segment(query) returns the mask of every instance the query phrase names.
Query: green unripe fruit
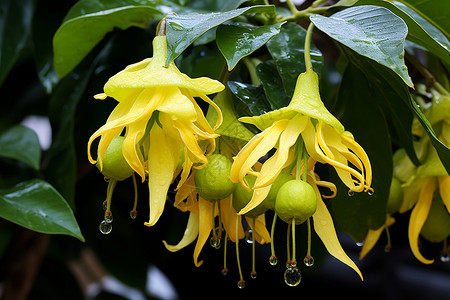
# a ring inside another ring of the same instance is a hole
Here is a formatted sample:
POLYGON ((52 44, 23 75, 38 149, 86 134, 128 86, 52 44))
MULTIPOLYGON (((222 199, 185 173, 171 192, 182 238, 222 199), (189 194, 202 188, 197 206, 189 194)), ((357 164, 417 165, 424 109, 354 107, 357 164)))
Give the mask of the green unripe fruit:
POLYGON ((221 200, 229 196, 234 190, 236 185, 230 180, 230 175, 232 163, 226 156, 219 154, 213 154, 208 159, 208 163, 203 169, 196 170, 194 178, 197 190, 199 196, 209 201, 214 201, 221 200))
POLYGON ((314 214, 317 208, 317 203, 315 191, 311 185, 304 181, 294 179, 296 180, 291 180, 282 185, 278 192, 275 203, 275 211, 280 218, 287 223, 291 223, 293 218, 295 220, 295 224, 301 224, 314 214))
POLYGON ((421 235, 426 239, 431 242, 441 242, 445 239, 450 235, 450 216, 447 210, 441 202, 437 200, 434 200, 431 205, 429 213, 427 218, 421 230, 421 235))
POLYGON ((102 161, 103 168, 104 169, 100 170, 100 166, 99 162, 97 162, 96 166, 102 173, 106 177, 108 177, 120 181, 124 180, 130 177, 134 172, 125 159, 122 151, 122 147, 125 137, 119 136, 112 139, 104 154, 102 161))
POLYGON ((264 201, 267 202, 267 207, 270 209, 274 209, 275 205, 276 198, 279 190, 285 183, 294 179, 295 178, 286 171, 284 171, 280 173, 272 184, 270 191, 268 195, 264 201))
POLYGON ((388 201, 387 204, 386 210, 388 214, 392 214, 398 212, 402 204, 403 200, 403 190, 400 182, 397 178, 393 177, 391 182, 388 201))
MULTIPOLYGON (((233 199, 232 203, 235 210, 238 212, 247 205, 250 201, 253 195, 253 190, 250 191, 248 190, 240 184, 237 185, 233 194, 233 199)), ((264 213, 269 209, 267 205, 267 198, 257 206, 245 214, 247 216, 252 218, 260 215, 264 213)), ((256 177, 248 174, 245 178, 249 184, 252 189, 256 180, 256 177)))

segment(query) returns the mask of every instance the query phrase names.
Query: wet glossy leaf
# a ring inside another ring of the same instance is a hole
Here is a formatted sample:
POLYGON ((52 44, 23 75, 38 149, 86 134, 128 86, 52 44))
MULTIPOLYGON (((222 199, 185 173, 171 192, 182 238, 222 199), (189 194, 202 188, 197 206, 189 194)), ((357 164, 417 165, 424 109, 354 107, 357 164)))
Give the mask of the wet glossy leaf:
POLYGON ((203 13, 197 13, 181 15, 170 14, 166 16, 166 30, 168 47, 168 51, 166 64, 168 64, 181 54, 184 50, 203 34, 209 30, 227 21, 244 14, 257 13, 262 13, 275 14, 275 7, 270 5, 257 5, 223 12, 203 13))
POLYGON ((366 193, 355 193, 351 197, 347 194, 348 189, 334 173, 332 181, 337 185, 338 195, 331 201, 336 220, 340 227, 357 241, 363 241, 368 229, 376 229, 384 224, 386 216, 386 205, 388 197, 393 165, 391 145, 387 123, 385 118, 378 104, 377 99, 379 92, 365 77, 363 73, 350 64, 344 72, 338 96, 338 102, 335 113, 347 130, 351 131, 357 141, 364 149, 368 155, 371 163, 373 174, 372 186, 375 192, 371 197, 366 193))
POLYGON ((71 209, 65 200, 51 185, 44 181, 39 179, 35 179, 20 183, 9 189, 0 189, 0 217, 8 220, 19 225, 38 232, 52 234, 63 234, 73 236, 84 242, 84 238, 82 234, 71 209))
POLYGON ((270 105, 267 100, 264 93, 262 86, 253 85, 239 82, 235 81, 228 81, 228 86, 237 99, 246 105, 252 114, 255 116, 261 115, 270 111, 271 110, 270 105))
POLYGON ((282 79, 276 70, 275 63, 271 60, 258 64, 256 68, 256 72, 259 79, 264 90, 267 100, 270 104, 271 110, 279 109, 288 105, 290 101, 290 97, 286 93, 286 91, 282 88, 283 84, 282 79))
POLYGON ((232 70, 241 59, 251 54, 262 46, 274 36, 280 32, 280 29, 284 22, 271 25, 262 26, 258 27, 243 23, 239 24, 222 25, 218 27, 216 34, 216 43, 223 55, 227 61, 229 71, 232 70))
POLYGON ((97 43, 101 41, 106 34, 115 28, 126 29, 132 26, 146 28, 151 20, 162 17, 161 11, 149 4, 145 5, 136 0, 104 0, 94 1, 82 0, 73 6, 65 18, 63 23, 56 33, 53 40, 54 58, 55 68, 59 76, 63 77, 75 67, 94 47, 97 43))
POLYGON ((13 67, 23 48, 25 47, 31 26, 33 15, 34 5, 32 0, 2 0, 0 3, 0 86, 8 74, 13 67))
POLYGON ((450 19, 447 13, 442 12, 450 12, 450 1, 434 0, 403 0, 400 1, 413 7, 423 16, 428 20, 437 28, 444 32, 448 39, 450 37, 450 19))
POLYGON ((367 0, 364 0, 357 3, 360 4, 373 4, 382 6, 387 8, 403 19, 406 23, 408 27, 408 34, 407 39, 413 41, 413 42, 426 48, 431 52, 450 64, 450 43, 446 36, 428 20, 426 19, 412 8, 398 1, 389 2, 385 1, 367 0))
POLYGON ((41 153, 41 149, 38 137, 36 133, 31 129, 21 125, 17 125, 8 129, 0 134, 0 156, 5 157, 17 159, 26 163, 38 171, 40 165, 41 153))
POLYGON ((408 28, 404 21, 389 10, 383 7, 368 5, 363 5, 349 8, 341 11, 329 17, 325 17, 320 15, 314 15, 310 17, 311 21, 322 31, 332 38, 348 47, 354 51, 375 61, 393 70, 408 86, 412 87, 413 85, 404 62, 404 42, 408 32, 408 28))
MULTIPOLYGON (((275 63, 277 69, 282 79, 284 90, 289 97, 292 97, 297 79, 298 75, 306 70, 304 60, 304 49, 306 30, 294 23, 284 24, 279 34, 275 36, 267 42, 267 47, 275 63)), ((314 70, 320 75, 323 65, 323 58, 321 53, 312 42, 310 52, 311 58, 314 70)))

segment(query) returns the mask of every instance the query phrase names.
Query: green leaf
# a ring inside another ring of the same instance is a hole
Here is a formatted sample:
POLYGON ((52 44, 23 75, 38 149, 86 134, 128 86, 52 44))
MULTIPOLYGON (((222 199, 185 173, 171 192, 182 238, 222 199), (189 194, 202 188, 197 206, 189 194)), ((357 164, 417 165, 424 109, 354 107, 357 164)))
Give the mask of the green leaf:
POLYGON ((60 77, 64 76, 69 72, 93 49, 95 45, 101 41, 106 34, 115 28, 126 29, 132 26, 146 28, 152 19, 163 16, 161 11, 154 7, 147 5, 142 5, 140 1, 126 0, 99 0, 97 1, 81 0, 74 5, 65 18, 64 22, 55 34, 53 41, 54 57, 55 68, 60 77))
POLYGON ((404 61, 404 42, 408 32, 408 28, 404 21, 389 10, 383 7, 368 5, 363 5, 345 9, 329 17, 325 17, 320 15, 313 15, 309 18, 318 28, 332 38, 350 48, 361 55, 365 56, 393 70, 408 86, 413 87, 413 84, 408 74, 404 61))
POLYGON ((0 3, 0 87, 13 67, 23 48, 25 47, 31 26, 33 16, 34 4, 34 0, 2 0, 0 3))
POLYGON ((201 77, 208 77, 214 79, 218 79, 221 73, 225 63, 224 59, 217 47, 213 44, 209 47, 203 45, 191 48, 193 49, 188 55, 184 55, 179 57, 176 62, 179 67, 180 71, 186 74, 192 78, 201 77))
MULTIPOLYGON (((292 97, 295 87, 298 75, 306 70, 304 59, 304 47, 306 34, 306 30, 294 23, 286 23, 282 28, 279 34, 270 39, 266 45, 275 63, 277 69, 282 79, 284 89, 289 98, 292 97)), ((323 58, 321 53, 312 42, 310 52, 313 68, 320 76, 323 65, 323 58)))
POLYGON ((51 185, 44 181, 39 179, 34 179, 28 181, 22 182, 9 189, 0 189, 0 217, 24 227, 38 232, 50 234, 63 234, 72 236, 84 242, 85 241, 71 209, 65 200, 51 185))
POLYGON ((171 14, 166 16, 166 29, 168 49, 166 64, 170 63, 177 57, 190 45, 203 34, 209 30, 227 21, 244 14, 257 13, 267 13, 273 15, 275 14, 275 7, 271 5, 257 5, 223 12, 203 13, 195 13, 183 15, 179 15, 171 14))
POLYGON ((238 100, 245 104, 253 115, 256 116, 264 114, 271 110, 270 104, 268 103, 263 90, 262 86, 258 86, 239 82, 235 81, 228 81, 227 84, 231 91, 235 96, 238 100))
POLYGON ((32 167, 37 170, 39 169, 40 165, 41 153, 41 149, 38 137, 36 133, 31 129, 27 127, 21 125, 17 125, 8 129, 0 134, 0 156, 16 159, 24 162, 32 167))
POLYGON ((450 63, 450 44, 446 36, 426 19, 413 9, 398 1, 389 2, 385 1, 369 0, 358 1, 358 4, 373 4, 385 7, 387 8, 403 19, 406 23, 408 27, 408 34, 407 39, 428 49, 428 50, 448 63, 450 63))
POLYGON ((414 9, 420 12, 420 14, 433 24, 437 28, 441 31, 450 39, 450 19, 447 14, 450 10, 450 1, 434 0, 400 0, 406 5, 414 7, 414 9))
POLYGON ((286 91, 282 88, 283 84, 282 78, 281 78, 276 69, 274 61, 270 60, 259 64, 256 67, 256 72, 259 79, 264 90, 267 100, 270 104, 271 110, 275 110, 288 105, 290 101, 290 97, 286 93, 286 91))
POLYGON ((407 87, 401 79, 391 70, 378 64, 372 60, 366 58, 344 47, 344 52, 354 66, 358 67, 362 73, 364 73, 368 81, 374 86, 378 96, 376 98, 385 115, 392 130, 392 139, 398 143, 398 145, 405 149, 410 158, 416 165, 420 164, 415 152, 413 145, 413 138, 411 129, 413 117, 409 103, 409 92, 407 87))
POLYGON ((269 41, 274 36, 278 34, 284 22, 258 27, 243 23, 226 25, 219 26, 216 33, 216 42, 218 47, 227 61, 229 71, 231 71, 242 58, 251 54, 269 41))
POLYGON ((377 88, 372 86, 361 71, 350 64, 344 72, 338 95, 338 103, 335 112, 346 128, 354 135, 355 139, 364 149, 369 157, 371 163, 373 174, 372 186, 375 192, 371 196, 366 193, 355 193, 351 197, 347 194, 348 189, 341 181, 336 174, 331 175, 336 186, 338 192, 336 197, 331 200, 334 215, 340 227, 357 241, 363 241, 368 229, 377 229, 385 223, 386 217, 386 208, 393 168, 391 144, 386 120, 377 103, 378 92, 377 88))

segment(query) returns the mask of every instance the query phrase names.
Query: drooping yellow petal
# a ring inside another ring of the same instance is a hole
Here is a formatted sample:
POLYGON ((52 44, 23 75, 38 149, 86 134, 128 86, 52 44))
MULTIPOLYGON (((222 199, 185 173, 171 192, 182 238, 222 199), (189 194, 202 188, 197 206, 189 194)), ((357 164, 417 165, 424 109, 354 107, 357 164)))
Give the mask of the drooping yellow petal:
POLYGON ((436 178, 429 178, 424 183, 420 192, 419 199, 413 209, 411 213, 408 229, 408 236, 411 250, 416 258, 420 261, 425 264, 430 264, 434 262, 434 258, 433 260, 426 259, 420 252, 418 242, 420 232, 427 218, 429 212, 436 187, 436 178))
POLYGON ((185 147, 188 151, 188 155, 190 159, 193 163, 203 164, 207 164, 207 159, 205 155, 205 151, 199 146, 197 137, 193 133, 184 123, 177 121, 179 120, 174 120, 173 125, 178 131, 182 141, 185 147))
POLYGON ((252 198, 251 199, 247 204, 247 205, 240 210, 238 214, 241 215, 245 214, 250 211, 256 207, 262 202, 263 202, 269 193, 272 186, 271 184, 269 185, 261 188, 257 188, 253 190, 252 198))
POLYGON ((193 122, 197 119, 197 113, 193 104, 196 100, 190 98, 182 93, 179 88, 175 87, 167 87, 167 93, 164 99, 160 104, 157 109, 162 112, 166 113, 170 115, 172 119, 181 119, 193 122))
POLYGON ((308 183, 312 185, 316 193, 317 205, 317 209, 313 216, 314 226, 315 231, 324 244, 329 253, 336 258, 353 269, 360 277, 363 281, 363 277, 359 269, 356 265, 347 255, 344 251, 338 239, 332 218, 325 204, 320 197, 320 193, 316 185, 312 182, 312 178, 309 177, 308 183))
POLYGON ((123 152, 124 157, 130 167, 137 173, 141 176, 142 182, 144 182, 146 177, 144 163, 144 159, 138 144, 140 140, 144 135, 145 131, 149 118, 144 118, 138 121, 131 124, 127 127, 127 132, 122 146, 123 152))
POLYGON ((200 197, 198 201, 199 205, 199 233, 193 255, 195 267, 199 267, 204 261, 198 261, 199 255, 204 245, 208 239, 210 235, 212 228, 212 207, 214 203, 206 200, 200 197))
POLYGON ((238 216, 231 204, 232 198, 231 196, 227 198, 220 201, 219 204, 221 207, 221 220, 225 230, 226 230, 231 241, 234 242, 238 241, 239 239, 243 239, 245 235, 242 223, 238 223, 238 235, 236 238, 236 231, 235 229, 236 219, 238 216), (231 213, 229 212, 231 208, 231 213))
POLYGON ((360 252, 359 259, 362 260, 372 249, 380 238, 381 234, 386 227, 386 225, 384 225, 379 228, 375 230, 371 229, 369 229, 365 239, 363 247, 362 247, 360 252))
POLYGON ((253 218, 245 217, 247 222, 252 230, 252 231, 255 236, 255 240, 259 243, 261 244, 270 243, 271 239, 265 223, 265 215, 263 214, 256 217, 255 222, 255 228, 253 228, 253 218))
POLYGON ((198 214, 191 212, 189 216, 188 222, 182 238, 177 245, 170 245, 164 240, 162 241, 167 250, 171 252, 175 252, 187 246, 193 242, 197 237, 199 233, 199 218, 198 214))
POLYGON ((418 201, 421 189, 426 180, 426 178, 421 178, 423 179, 418 179, 402 185, 403 191, 404 192, 403 201, 401 206, 399 210, 399 213, 403 213, 410 210, 417 202, 418 201))
POLYGON ((440 176, 439 178, 438 176, 439 182, 439 189, 440 195, 444 204, 446 207, 448 212, 450 213, 450 176, 440 176))
POLYGON ((275 154, 264 163, 261 170, 260 175, 256 180, 254 188, 258 188, 266 186, 272 183, 280 173, 285 165, 288 159, 289 153, 290 148, 294 145, 298 138, 298 137, 304 129, 308 120, 308 118, 299 114, 289 121, 285 129, 280 136, 278 149, 276 150, 275 154))
MULTIPOLYGON (((248 172, 258 160, 274 147, 277 143, 280 135, 286 127, 289 121, 289 120, 284 119, 275 122, 272 126, 265 130, 264 138, 259 142, 249 154, 246 158, 239 171, 239 182, 240 182, 249 189, 248 184, 244 181, 244 177, 246 176, 248 172)), ((237 156, 238 158, 241 152, 240 151, 237 156)), ((238 161, 237 157, 235 161, 238 161)))
POLYGON ((149 204, 150 208, 149 221, 144 224, 147 226, 153 226, 162 214, 166 200, 168 190, 172 180, 175 169, 177 165, 179 155, 176 142, 171 138, 166 136, 161 128, 155 123, 150 132, 150 145, 148 161, 148 167, 149 177, 148 181, 149 193, 149 204))
POLYGON ((198 202, 196 196, 197 196, 197 192, 194 179, 194 174, 193 172, 186 181, 176 192, 175 197, 174 206, 182 211, 189 211, 194 212, 198 214, 198 202))

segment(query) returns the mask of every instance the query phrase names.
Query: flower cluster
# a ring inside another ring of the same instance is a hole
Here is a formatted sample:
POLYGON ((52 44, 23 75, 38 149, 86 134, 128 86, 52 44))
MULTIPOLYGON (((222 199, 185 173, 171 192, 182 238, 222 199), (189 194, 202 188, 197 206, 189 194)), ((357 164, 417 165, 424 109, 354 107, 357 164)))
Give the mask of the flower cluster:
MULTIPOLYGON (((418 138, 414 143, 416 155, 421 162, 421 166, 415 166, 406 153, 405 149, 400 149, 393 155, 394 171, 387 208, 387 216, 385 225, 378 229, 369 231, 360 255, 361 260, 372 249, 378 240, 383 230, 394 224, 395 220, 391 215, 395 213, 403 213, 410 212, 408 231, 409 244, 412 252, 419 261, 425 264, 431 264, 435 260, 424 258, 419 249, 419 235, 431 242, 443 242, 443 247, 440 260, 449 261, 447 239, 450 234, 450 178, 429 138, 417 119, 415 119, 412 128, 412 133, 418 138)), ((419 94, 415 98, 440 140, 448 147, 450 146, 450 93, 432 88, 427 92, 425 86, 419 84, 417 90, 419 94), (426 101, 424 95, 431 95, 431 101, 426 101)), ((391 247, 389 239, 386 251, 391 247)))
MULTIPOLYGON (((344 127, 326 108, 320 97, 318 75, 310 68, 298 76, 295 91, 289 105, 259 116, 236 118, 230 94, 220 82, 206 78, 192 79, 181 73, 173 63, 165 66, 167 52, 165 36, 156 36, 153 42, 153 57, 128 67, 114 76, 106 83, 103 94, 95 95, 96 99, 114 98, 119 102, 104 125, 91 136, 88 143, 88 158, 109 179, 105 218, 101 225, 102 232, 107 233, 111 230, 112 215, 110 209, 112 192, 117 181, 132 177, 136 186, 135 173, 143 182, 148 179, 150 215, 146 226, 154 225, 163 212, 169 187, 177 179, 174 207, 189 213, 186 229, 179 243, 172 245, 163 240, 168 251, 177 251, 196 241, 193 257, 196 267, 202 264, 199 256, 208 238, 215 249, 224 246, 224 275, 228 272, 226 258, 228 239, 236 244, 236 253, 240 278, 238 285, 242 289, 245 285, 239 261, 239 240, 246 238, 253 240, 252 278, 256 278, 255 257, 255 243, 271 244, 271 255, 269 262, 273 265, 277 263, 273 238, 276 220, 280 219, 288 224, 287 257, 285 280, 288 285, 296 285, 302 280, 296 258, 295 227, 306 222, 308 230, 308 250, 304 260, 305 266, 312 266, 314 262, 311 252, 312 227, 330 254, 353 269, 363 278, 356 264, 347 256, 338 239, 332 218, 323 199, 335 197, 337 190, 333 183, 321 180, 315 171, 316 163, 331 165, 351 193, 358 192, 373 194, 371 165, 367 154, 344 127), (230 143, 230 138, 219 136, 218 132, 227 133, 225 126, 231 127, 244 145, 240 147, 230 143), (200 98, 210 105, 209 119, 205 116, 194 98, 200 98), (270 233, 266 226, 265 216, 268 211, 274 211, 270 233), (254 124, 261 132, 254 136, 242 123, 254 124), (91 157, 91 145, 98 137, 97 160, 91 157), (322 195, 318 187, 328 188, 330 192, 322 195), (219 92, 213 102, 206 95, 219 92), (260 159, 269 156, 265 161, 260 159)), ((136 216, 136 204, 131 215, 136 216)))

